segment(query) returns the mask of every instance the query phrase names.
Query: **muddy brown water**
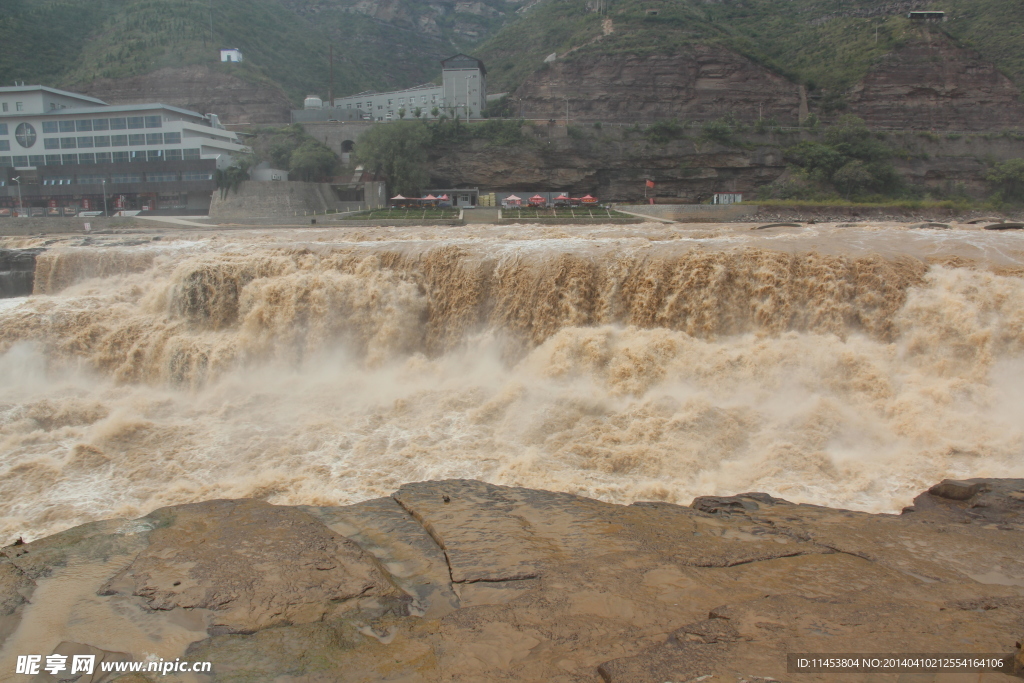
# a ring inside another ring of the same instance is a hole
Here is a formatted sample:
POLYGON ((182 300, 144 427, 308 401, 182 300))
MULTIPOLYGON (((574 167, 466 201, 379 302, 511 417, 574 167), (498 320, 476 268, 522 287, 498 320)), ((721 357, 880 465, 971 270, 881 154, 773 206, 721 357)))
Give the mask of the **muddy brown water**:
POLYGON ((94 519, 137 516, 160 506, 223 497, 258 497, 274 503, 336 505, 389 494, 405 481, 456 477, 570 492, 614 502, 661 500, 686 504, 695 496, 762 490, 790 500, 873 511, 899 511, 915 494, 944 477, 1024 477, 1024 234, 969 226, 917 231, 893 222, 842 228, 828 224, 751 232, 749 224, 341 229, 151 230, 125 235, 0 240, 0 248, 48 247, 37 259, 33 296, 0 301, 0 542, 37 537, 94 519))

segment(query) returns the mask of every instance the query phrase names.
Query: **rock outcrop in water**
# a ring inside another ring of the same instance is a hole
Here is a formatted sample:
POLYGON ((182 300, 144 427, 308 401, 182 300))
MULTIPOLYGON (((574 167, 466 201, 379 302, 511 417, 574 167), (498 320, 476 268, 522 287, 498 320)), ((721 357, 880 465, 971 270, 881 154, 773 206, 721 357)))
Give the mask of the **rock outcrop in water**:
MULTIPOLYGON (((698 498, 688 507, 655 502, 620 506, 565 494, 450 479, 405 485, 391 496, 342 507, 278 507, 256 500, 222 500, 160 509, 140 519, 93 523, 0 551, 0 680, 10 680, 16 654, 93 653, 106 661, 183 660, 212 662, 212 676, 178 679, 201 681, 596 681, 637 683, 702 680, 753 681, 787 680, 787 652, 963 652, 1014 655, 1024 627, 1024 479, 945 481, 923 494, 901 515, 877 515, 794 504, 760 493, 698 498)), ((830 674, 801 674, 799 680, 835 680, 830 674)), ((987 674, 986 681, 1011 680, 1008 674, 987 674)))
POLYGON ((0 249, 0 298, 26 296, 32 293, 34 281, 34 274, 37 256, 45 250, 39 248, 34 249, 0 249))

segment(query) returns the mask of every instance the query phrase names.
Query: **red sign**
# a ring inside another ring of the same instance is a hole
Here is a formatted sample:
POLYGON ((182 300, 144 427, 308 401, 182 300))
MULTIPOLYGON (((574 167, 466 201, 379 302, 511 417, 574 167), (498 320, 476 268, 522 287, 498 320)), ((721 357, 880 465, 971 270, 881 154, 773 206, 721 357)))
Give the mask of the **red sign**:
POLYGON ((646 186, 649 188, 653 188, 656 186, 655 185, 654 181, 650 180, 647 180, 646 182, 646 186))
POLYGON ((90 204, 90 200, 86 198, 82 198, 82 206, 85 210, 89 210, 91 205, 90 204))
POLYGON ((57 206, 57 202, 55 199, 51 199, 50 201, 49 199, 49 207, 52 208, 56 208, 57 206))

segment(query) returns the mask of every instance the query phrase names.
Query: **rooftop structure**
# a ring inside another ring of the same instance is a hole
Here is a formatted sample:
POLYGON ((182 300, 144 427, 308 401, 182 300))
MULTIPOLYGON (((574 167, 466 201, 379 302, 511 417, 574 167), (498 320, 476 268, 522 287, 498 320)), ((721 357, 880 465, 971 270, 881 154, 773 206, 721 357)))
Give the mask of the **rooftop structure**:
POLYGON ((318 104, 319 100, 316 96, 307 97, 304 110, 292 112, 292 123, 319 121, 366 120, 381 122, 418 118, 435 118, 442 115, 450 117, 479 118, 486 105, 486 68, 480 60, 461 53, 442 61, 442 84, 429 83, 401 90, 386 92, 368 91, 335 99, 332 107, 330 102, 318 104))
POLYGON ((216 169, 228 167, 237 155, 249 151, 233 132, 225 130, 215 115, 198 113, 162 103, 111 105, 92 97, 38 85, 0 88, 0 208, 16 206, 19 193, 24 206, 97 208, 97 196, 103 191, 116 194, 124 209, 144 206, 148 209, 198 207, 204 194, 208 205, 216 169))

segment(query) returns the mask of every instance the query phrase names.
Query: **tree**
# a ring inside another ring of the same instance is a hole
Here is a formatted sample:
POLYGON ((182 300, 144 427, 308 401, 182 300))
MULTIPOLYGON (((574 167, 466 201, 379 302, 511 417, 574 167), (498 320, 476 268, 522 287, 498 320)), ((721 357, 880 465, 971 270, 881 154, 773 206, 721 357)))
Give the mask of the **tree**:
POLYGON ((226 169, 222 170, 218 169, 215 173, 216 184, 220 191, 221 199, 226 198, 228 191, 237 192, 242 182, 251 179, 248 171, 252 164, 252 159, 245 157, 235 160, 233 164, 226 169))
POLYGON ((439 114, 439 108, 435 106, 431 109, 430 113, 433 118, 437 118, 439 114))
POLYGON ((1024 158, 1017 158, 1008 160, 998 164, 987 174, 986 178, 1003 201, 1018 202, 1024 201, 1024 158))
POLYGON ((327 146, 313 139, 309 139, 292 152, 290 159, 289 168, 290 173, 305 181, 314 181, 321 182, 332 174, 338 163, 338 158, 327 146))
POLYGON ((400 121, 387 125, 375 125, 359 138, 356 148, 356 159, 372 172, 386 176, 392 192, 416 196, 429 180, 429 174, 426 169, 427 153, 431 140, 431 133, 426 124, 419 121, 400 121))
POLYGON ((413 114, 417 119, 421 118, 423 112, 421 107, 417 107, 413 110, 413 114))
POLYGON ((875 183, 875 178, 863 161, 854 159, 845 164, 833 174, 832 181, 836 188, 845 191, 846 199, 850 198, 851 193, 858 192, 869 188, 875 183))
POLYGON ((400 119, 404 119, 406 114, 406 110, 404 107, 400 107, 397 112, 400 119))

